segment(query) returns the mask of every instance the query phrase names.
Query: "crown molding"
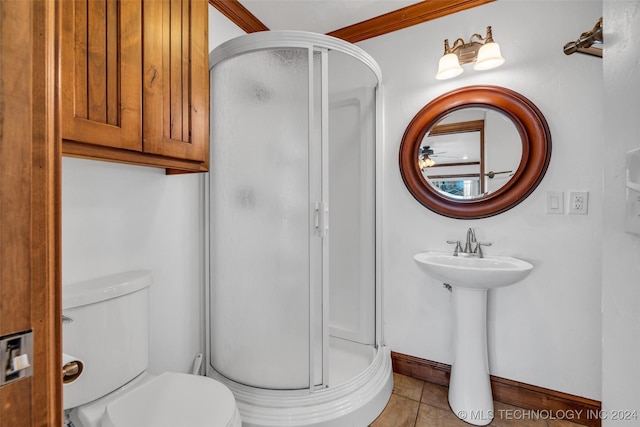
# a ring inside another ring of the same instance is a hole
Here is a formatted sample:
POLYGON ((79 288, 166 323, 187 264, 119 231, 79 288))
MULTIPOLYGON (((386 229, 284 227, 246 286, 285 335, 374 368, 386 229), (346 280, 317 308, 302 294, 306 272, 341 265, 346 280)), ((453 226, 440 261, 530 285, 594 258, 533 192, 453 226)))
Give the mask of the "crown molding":
POLYGON ((269 28, 250 12, 237 0, 209 0, 209 3, 229 19, 241 28, 244 32, 251 33, 261 31, 269 31, 269 28))
POLYGON ((427 0, 352 25, 327 33, 330 35, 344 40, 353 43, 399 30, 431 20, 455 13, 478 6, 495 1, 496 0, 427 0))

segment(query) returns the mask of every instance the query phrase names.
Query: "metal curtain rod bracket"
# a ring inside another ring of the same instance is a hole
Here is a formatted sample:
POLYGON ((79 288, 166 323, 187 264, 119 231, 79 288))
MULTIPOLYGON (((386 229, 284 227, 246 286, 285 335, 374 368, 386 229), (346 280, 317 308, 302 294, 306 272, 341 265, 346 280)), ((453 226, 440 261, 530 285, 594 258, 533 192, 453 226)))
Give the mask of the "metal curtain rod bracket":
POLYGON ((583 53, 595 56, 602 57, 603 46, 603 37, 602 16, 596 23, 594 27, 590 30, 581 34, 577 40, 566 44, 563 49, 566 55, 570 55, 576 52, 583 53))

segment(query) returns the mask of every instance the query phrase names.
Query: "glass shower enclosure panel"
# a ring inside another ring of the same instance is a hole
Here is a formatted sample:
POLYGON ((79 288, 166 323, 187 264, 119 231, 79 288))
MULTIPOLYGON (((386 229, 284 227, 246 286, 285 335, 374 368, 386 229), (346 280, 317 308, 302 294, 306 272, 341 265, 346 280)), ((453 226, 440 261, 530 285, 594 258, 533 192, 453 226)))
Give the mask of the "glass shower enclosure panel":
POLYGON ((320 183, 310 165, 316 144, 310 139, 310 126, 315 120, 308 101, 316 89, 309 85, 310 63, 316 62, 306 48, 281 48, 251 52, 231 58, 213 68, 212 107, 219 122, 212 125, 211 157, 215 162, 210 174, 211 208, 211 235, 210 256, 211 304, 216 306, 210 317, 210 340, 212 363, 223 376, 242 384, 273 389, 295 389, 311 387, 310 367, 317 353, 310 345, 321 325, 310 325, 310 312, 319 312, 322 301, 317 298, 321 284, 321 269, 311 260, 321 252, 321 240, 313 238, 314 207, 311 201, 318 195, 320 183))
POLYGON ((329 324, 330 336, 361 344, 375 345, 375 296, 376 266, 375 238, 376 220, 375 186, 376 172, 376 97, 377 77, 366 65, 339 51, 329 51, 329 102, 328 111, 329 181, 330 243, 329 254, 330 276, 329 282, 330 306, 329 324))

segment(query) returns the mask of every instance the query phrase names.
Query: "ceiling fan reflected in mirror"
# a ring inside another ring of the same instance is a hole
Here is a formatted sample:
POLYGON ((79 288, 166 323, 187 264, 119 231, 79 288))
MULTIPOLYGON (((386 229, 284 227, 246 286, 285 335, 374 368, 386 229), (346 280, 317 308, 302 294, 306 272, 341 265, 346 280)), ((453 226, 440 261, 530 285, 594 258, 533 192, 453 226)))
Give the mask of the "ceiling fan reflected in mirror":
POLYGON ((458 159, 461 157, 450 155, 446 155, 448 151, 443 151, 435 152, 431 146, 421 146, 419 150, 418 160, 420 168, 423 170, 430 167, 434 166, 437 162, 433 159, 438 157, 445 158, 449 158, 458 159))

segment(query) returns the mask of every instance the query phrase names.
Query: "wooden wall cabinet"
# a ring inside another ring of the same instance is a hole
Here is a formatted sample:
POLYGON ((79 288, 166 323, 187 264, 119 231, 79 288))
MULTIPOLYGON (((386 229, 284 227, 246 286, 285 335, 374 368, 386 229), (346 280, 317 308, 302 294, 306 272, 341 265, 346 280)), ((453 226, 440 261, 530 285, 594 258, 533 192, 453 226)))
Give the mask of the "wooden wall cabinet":
POLYGON ((204 171, 208 170, 209 108, 208 42, 208 0, 76 0, 62 2, 61 59, 61 121, 64 155, 152 166, 185 171, 204 171))

